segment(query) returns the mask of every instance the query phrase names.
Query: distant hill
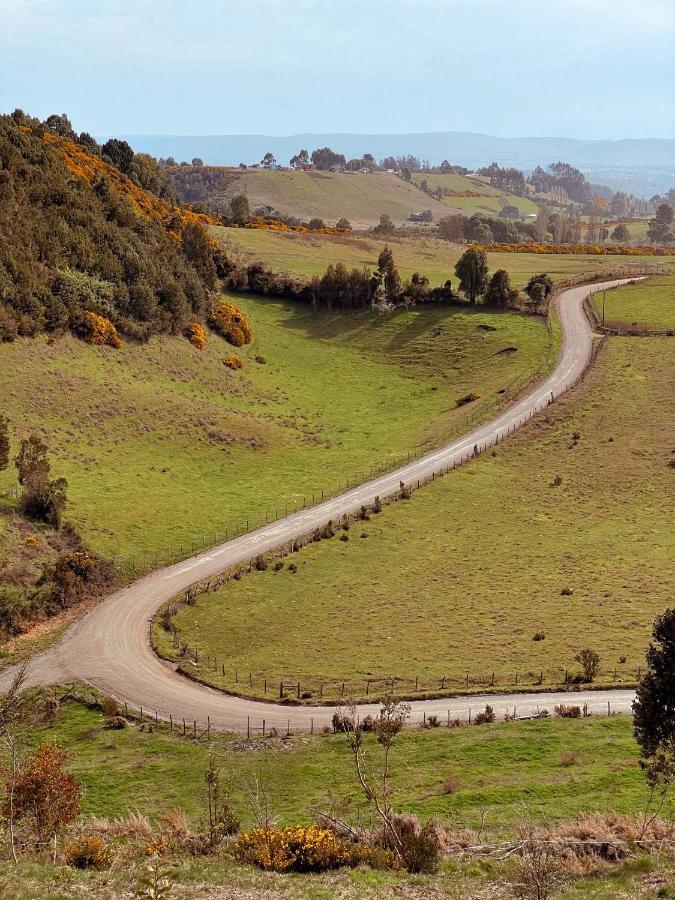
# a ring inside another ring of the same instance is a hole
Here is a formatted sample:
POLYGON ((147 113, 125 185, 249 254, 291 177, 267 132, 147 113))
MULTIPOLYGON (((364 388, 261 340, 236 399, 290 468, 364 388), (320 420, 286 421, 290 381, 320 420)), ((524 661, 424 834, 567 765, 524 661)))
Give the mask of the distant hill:
POLYGON ((245 135, 116 135, 124 138, 137 150, 161 157, 173 156, 179 161, 200 157, 209 165, 232 165, 257 162, 270 150, 280 163, 287 164, 290 157, 303 147, 310 151, 327 145, 351 158, 370 152, 377 158, 410 154, 438 165, 443 159, 473 169, 494 161, 527 170, 559 160, 564 160, 580 168, 592 180, 646 195, 664 191, 675 185, 675 139, 581 140, 551 137, 502 138, 485 134, 460 132, 434 132, 418 134, 299 134, 287 136, 245 135))
MULTIPOLYGON (((422 192, 419 188, 395 175, 384 172, 362 173, 338 173, 315 171, 282 171, 223 169, 202 169, 197 172, 222 172, 222 185, 217 190, 208 190, 198 198, 220 207, 237 194, 247 194, 252 209, 268 205, 283 215, 296 217, 306 222, 317 216, 332 225, 342 216, 346 217, 354 228, 366 228, 378 224, 381 214, 388 214, 397 225, 405 222, 410 214, 430 210, 436 221, 449 213, 460 211, 422 192)), ((174 177, 174 186, 178 196, 185 199, 179 178, 185 167, 168 170, 169 177, 174 177)))

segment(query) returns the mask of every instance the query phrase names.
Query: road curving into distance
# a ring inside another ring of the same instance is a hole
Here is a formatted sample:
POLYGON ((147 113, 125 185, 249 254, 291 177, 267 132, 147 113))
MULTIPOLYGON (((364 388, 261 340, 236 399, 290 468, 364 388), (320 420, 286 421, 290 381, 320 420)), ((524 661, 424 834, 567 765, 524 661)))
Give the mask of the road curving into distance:
MULTIPOLYGON (((302 510, 169 567, 156 570, 104 600, 68 629, 56 645, 30 660, 29 682, 51 684, 84 681, 136 709, 141 708, 151 715, 206 727, 207 721, 213 729, 259 733, 264 729, 314 730, 329 724, 335 708, 327 706, 286 706, 235 697, 194 682, 176 673, 171 665, 155 656, 150 644, 150 620, 161 605, 196 582, 278 547, 374 500, 397 492, 401 481, 409 483, 446 470, 470 458, 476 446, 480 451, 500 441, 580 380, 592 357, 593 331, 582 307, 590 289, 588 285, 567 289, 558 296, 558 311, 564 339, 558 363, 552 374, 491 421, 440 448, 317 505, 302 510)), ((630 712, 634 693, 628 690, 479 695, 411 702, 411 722, 416 722, 431 714, 464 719, 490 702, 499 716, 508 711, 522 717, 563 702, 587 703, 590 712, 630 712)), ((592 285, 592 291, 615 286, 633 279, 621 279, 592 285)), ((0 691, 6 688, 12 677, 12 668, 0 673, 0 691)), ((377 704, 359 706, 360 715, 377 712, 377 704)))

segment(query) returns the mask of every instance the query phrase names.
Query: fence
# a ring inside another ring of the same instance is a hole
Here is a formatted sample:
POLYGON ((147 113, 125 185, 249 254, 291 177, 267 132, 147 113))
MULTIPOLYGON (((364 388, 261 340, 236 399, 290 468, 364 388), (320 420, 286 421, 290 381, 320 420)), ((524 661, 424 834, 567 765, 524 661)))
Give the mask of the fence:
MULTIPOLYGON (((252 559, 245 564, 194 586, 180 598, 175 598, 163 607, 154 619, 162 618, 163 627, 173 635, 173 653, 155 647, 160 654, 179 662, 179 672, 197 681, 224 689, 229 693, 242 696, 256 696, 262 699, 277 696, 279 700, 294 701, 310 700, 322 702, 337 701, 353 695, 367 700, 371 694, 371 686, 386 684, 388 691, 398 689, 411 698, 446 696, 457 689, 508 687, 528 684, 543 687, 545 680, 549 688, 570 684, 570 673, 563 669, 558 670, 562 677, 556 681, 550 672, 526 673, 497 674, 494 670, 488 675, 440 676, 420 692, 420 678, 416 678, 413 690, 412 680, 395 676, 382 679, 367 679, 358 683, 352 678, 285 680, 256 673, 257 690, 254 689, 253 672, 240 682, 238 670, 226 669, 225 662, 214 656, 203 655, 200 663, 199 650, 188 645, 173 626, 171 618, 181 605, 194 603, 198 595, 220 588, 231 579, 252 571, 254 564, 252 559)), ((534 407, 514 424, 497 430, 489 439, 437 471, 433 470, 422 478, 400 483, 400 491, 384 500, 391 503, 408 496, 411 492, 424 486, 496 445, 552 403, 554 399, 554 393, 545 401, 534 407)), ((282 558, 298 550, 306 543, 322 538, 321 528, 315 528, 266 554, 265 558, 282 558)), ((578 384, 596 357, 603 338, 593 344, 589 360, 573 381, 562 385, 557 391, 558 396, 578 384)), ((363 518, 364 506, 360 512, 346 513, 337 519, 335 524, 338 528, 363 518)), ((613 683, 619 679, 618 667, 610 674, 613 683)), ((638 669, 636 677, 627 680, 631 684, 638 680, 642 671, 638 669)), ((625 672, 622 668, 622 680, 626 683, 625 672)))
MULTIPOLYGON (((162 713, 142 707, 136 707, 125 701, 118 701, 119 715, 130 721, 137 721, 141 727, 146 724, 153 728, 162 728, 194 742, 210 741, 214 733, 223 732, 245 735, 247 740, 301 734, 335 733, 345 729, 340 724, 340 718, 349 727, 348 709, 339 707, 338 718, 331 709, 300 720, 289 717, 280 717, 275 710, 274 718, 263 716, 246 716, 234 721, 219 719, 213 722, 208 715, 206 723, 182 714, 162 713)), ((521 701, 520 710, 517 702, 513 705, 501 703, 499 712, 504 722, 523 721, 550 717, 577 718, 601 714, 607 716, 630 713, 630 707, 604 699, 592 709, 588 702, 574 704, 575 696, 571 692, 565 704, 554 705, 552 712, 548 707, 521 701)), ((476 698, 476 705, 455 707, 449 704, 442 712, 412 711, 406 721, 406 727, 445 727, 450 728, 483 723, 484 719, 477 717, 485 713, 490 697, 476 698)), ((95 706, 100 705, 96 695, 79 697, 73 685, 60 699, 74 697, 95 706)), ((353 725, 360 726, 362 721, 360 713, 357 709, 353 725)), ((494 718, 497 722, 497 714, 493 706, 494 718)))

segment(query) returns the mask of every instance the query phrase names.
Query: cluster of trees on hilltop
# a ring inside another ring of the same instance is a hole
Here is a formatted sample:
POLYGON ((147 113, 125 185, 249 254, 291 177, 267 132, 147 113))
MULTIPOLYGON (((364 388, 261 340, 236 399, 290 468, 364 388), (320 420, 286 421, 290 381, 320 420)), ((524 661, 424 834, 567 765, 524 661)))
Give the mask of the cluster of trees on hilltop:
POLYGON ((0 340, 12 340, 16 334, 31 335, 43 330, 77 329, 86 311, 112 321, 121 331, 142 340, 159 331, 179 332, 194 318, 203 318, 210 307, 216 276, 213 249, 200 225, 182 221, 177 210, 171 233, 160 219, 143 213, 108 177, 96 177, 92 183, 69 169, 57 142, 44 140, 48 131, 67 141, 75 140, 93 158, 99 155, 140 184, 162 196, 164 183, 155 179, 155 165, 120 142, 110 141, 100 147, 88 135, 74 135, 66 116, 51 117, 43 123, 18 111, 0 118, 0 340))

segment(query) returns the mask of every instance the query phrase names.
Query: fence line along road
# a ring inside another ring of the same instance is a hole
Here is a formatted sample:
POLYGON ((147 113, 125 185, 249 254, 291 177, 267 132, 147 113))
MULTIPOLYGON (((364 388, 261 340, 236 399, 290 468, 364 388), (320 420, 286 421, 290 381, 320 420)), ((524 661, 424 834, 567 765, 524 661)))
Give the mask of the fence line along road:
MULTIPOLYGON (((444 473, 506 438, 580 380, 592 359, 595 335, 583 309, 589 290, 588 284, 563 291, 556 300, 564 339, 557 366, 551 375, 495 418, 438 449, 315 506, 304 509, 184 561, 153 572, 107 598, 69 628, 55 646, 35 657, 30 664, 29 682, 52 684, 82 680, 136 709, 140 709, 166 720, 206 723, 213 729, 245 731, 254 721, 256 730, 265 722, 265 727, 286 730, 290 718, 295 730, 322 727, 331 722, 333 707, 288 707, 230 696, 185 678, 154 654, 150 645, 150 623, 158 607, 195 583, 262 554, 373 502, 377 496, 384 498, 400 491, 400 484, 444 473)), ((567 701, 586 704, 591 712, 604 709, 609 699, 615 712, 630 712, 632 691, 585 691, 572 694, 542 694, 492 695, 485 699, 499 714, 516 706, 520 715, 567 701)), ((460 718, 481 704, 478 697, 412 702, 412 720, 419 721, 426 714, 446 715, 448 707, 460 718)), ((634 277, 592 284, 591 292, 632 281, 634 277)), ((10 684, 13 669, 0 673, 0 691, 10 684)), ((361 716, 377 710, 376 704, 360 707, 361 716)))

